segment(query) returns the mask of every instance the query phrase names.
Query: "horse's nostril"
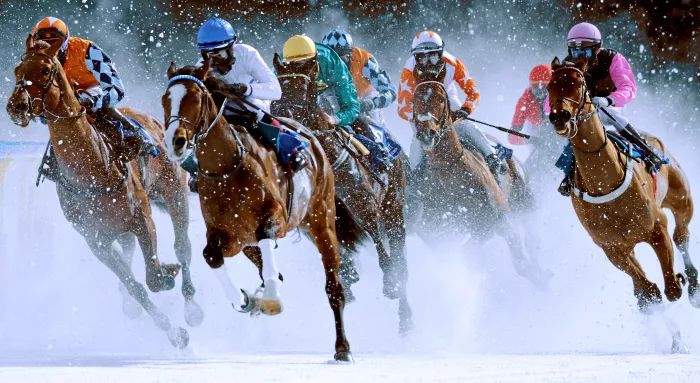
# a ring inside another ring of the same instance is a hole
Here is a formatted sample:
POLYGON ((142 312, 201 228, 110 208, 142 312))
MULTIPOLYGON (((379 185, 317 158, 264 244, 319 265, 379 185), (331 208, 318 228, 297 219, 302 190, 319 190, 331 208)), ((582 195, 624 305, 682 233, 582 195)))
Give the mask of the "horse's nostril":
POLYGON ((178 137, 174 139, 174 146, 176 149, 180 149, 185 146, 185 145, 187 141, 184 137, 178 137))

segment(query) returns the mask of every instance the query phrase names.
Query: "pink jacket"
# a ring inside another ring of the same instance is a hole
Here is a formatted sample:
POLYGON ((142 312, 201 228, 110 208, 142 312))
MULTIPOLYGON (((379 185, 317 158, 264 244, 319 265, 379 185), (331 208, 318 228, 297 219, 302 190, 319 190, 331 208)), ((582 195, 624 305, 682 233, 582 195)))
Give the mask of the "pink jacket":
MULTIPOLYGON (((622 54, 616 53, 613 57, 609 70, 610 76, 615 85, 616 89, 608 97, 614 100, 614 106, 620 108, 631 102, 636 98, 637 88, 634 75, 628 62, 622 54)), ((546 114, 550 113, 549 97, 546 97, 544 104, 544 109, 546 114)))

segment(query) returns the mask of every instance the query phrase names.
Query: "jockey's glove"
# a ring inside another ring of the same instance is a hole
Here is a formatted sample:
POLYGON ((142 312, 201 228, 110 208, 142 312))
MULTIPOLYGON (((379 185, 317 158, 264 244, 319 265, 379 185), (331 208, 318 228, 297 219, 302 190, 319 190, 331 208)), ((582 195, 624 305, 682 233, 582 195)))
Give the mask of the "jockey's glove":
POLYGON ((374 109, 375 107, 373 100, 370 98, 364 98, 359 100, 360 104, 360 109, 361 113, 365 113, 370 111, 374 109))
POLYGON ((248 94, 249 88, 247 84, 241 83, 233 83, 235 84, 228 85, 226 89, 227 91, 236 95, 243 96, 247 96, 248 94))
POLYGON ((470 115, 470 111, 463 107, 458 110, 454 112, 453 113, 453 118, 456 119, 465 119, 470 115))
POLYGON ((89 110, 92 110, 102 94, 102 89, 98 86, 84 90, 79 90, 77 94, 80 105, 89 110))
POLYGON ((603 107, 614 106, 614 101, 612 98, 608 97, 593 97, 592 102, 594 104, 598 107, 603 107))
POLYGON ((324 113, 326 116, 328 123, 332 125, 338 125, 340 120, 339 119, 337 116, 324 113))
POLYGON ((511 130, 519 132, 522 131, 523 127, 522 125, 513 125, 511 128, 511 130))

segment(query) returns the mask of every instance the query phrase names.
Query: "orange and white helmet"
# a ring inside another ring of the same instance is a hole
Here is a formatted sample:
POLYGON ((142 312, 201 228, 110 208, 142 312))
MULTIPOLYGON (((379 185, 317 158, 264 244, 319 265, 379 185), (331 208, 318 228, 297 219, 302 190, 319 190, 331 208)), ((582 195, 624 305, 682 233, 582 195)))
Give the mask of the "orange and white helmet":
POLYGON ((415 36, 412 43, 411 53, 415 54, 431 52, 438 52, 442 53, 444 47, 444 43, 441 37, 437 33, 430 31, 422 31, 415 36))
POLYGON ((60 19, 53 17, 46 17, 37 23, 33 29, 32 34, 35 40, 42 40, 50 43, 59 39, 64 40, 69 37, 69 31, 67 25, 60 19))

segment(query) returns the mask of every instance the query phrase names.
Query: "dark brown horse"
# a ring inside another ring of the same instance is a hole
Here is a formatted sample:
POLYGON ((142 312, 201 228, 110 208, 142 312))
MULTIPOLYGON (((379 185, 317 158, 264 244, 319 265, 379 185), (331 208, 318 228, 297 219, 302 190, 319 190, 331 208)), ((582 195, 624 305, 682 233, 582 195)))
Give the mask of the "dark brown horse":
POLYGON ((530 195, 518 167, 513 160, 508 161, 510 171, 496 179, 482 156, 466 148, 457 134, 449 106, 448 94, 443 83, 445 72, 444 67, 436 77, 429 72, 413 71, 416 84, 413 98, 416 138, 422 146, 424 158, 416 171, 411 186, 413 195, 418 196, 416 219, 416 231, 425 240, 431 243, 450 236, 460 238, 467 234, 479 240, 485 240, 497 233, 505 239, 509 247, 516 272, 529 280, 537 287, 545 288, 550 274, 542 271, 535 260, 526 256, 521 235, 517 227, 511 223, 511 214, 526 210, 530 204, 530 195))
POLYGON ((315 62, 284 65, 276 53, 273 62, 283 90, 282 99, 273 103, 272 108, 274 113, 291 117, 309 127, 320 142, 333 165, 336 182, 336 204, 338 233, 341 246, 341 276, 347 289, 360 278, 354 266, 353 255, 365 236, 369 236, 375 245, 383 275, 383 292, 386 297, 399 300, 399 332, 403 335, 413 328, 411 309, 407 299, 406 286, 408 278, 405 243, 405 195, 408 165, 406 156, 402 154, 396 159, 383 180, 371 173, 370 167, 338 128, 329 124, 317 102, 315 62))
MULTIPOLYGON (((553 77, 548 89, 551 110, 550 117, 556 133, 567 138, 573 147, 576 160, 572 203, 578 218, 593 240, 602 249, 613 264, 631 277, 640 310, 648 313, 662 302, 662 295, 657 285, 649 280, 634 254, 635 244, 648 243, 655 251, 662 269, 665 287, 664 292, 669 301, 678 300, 682 294, 682 276, 675 273, 673 245, 668 230, 668 219, 662 208, 669 208, 675 219, 675 228, 672 239, 682 255, 689 284, 689 300, 693 306, 700 307, 700 294, 697 270, 692 262, 688 251, 689 237, 688 226, 693 214, 693 203, 688 182, 678 162, 673 159, 654 176, 646 170, 644 164, 638 163, 619 150, 608 137, 592 103, 584 78, 584 65, 562 64, 556 57, 552 63, 553 77)), ((646 141, 670 157, 669 151, 659 138, 646 134, 646 141)), ((673 351, 679 351, 680 332, 674 334, 673 351)))
MULTIPOLYGON (((191 246, 187 235, 189 215, 184 174, 163 154, 140 167, 135 159, 124 166, 118 163, 102 137, 88 121, 85 111, 80 105, 56 56, 60 43, 50 46, 43 42, 34 43, 30 35, 26 43, 26 51, 20 64, 15 70, 17 84, 7 104, 7 110, 13 121, 20 126, 27 126, 31 119, 40 116, 46 119, 60 174, 56 187, 60 203, 66 217, 83 236, 95 256, 115 273, 128 292, 151 316, 159 328, 166 332, 173 346, 184 347, 188 344, 188 333, 182 328, 171 325, 170 321, 150 300, 146 289, 135 278, 131 270, 131 254, 135 235, 143 252, 148 288, 154 292, 172 289, 178 265, 161 265, 156 250, 156 231, 151 215, 150 203, 155 202, 166 209, 171 217, 175 231, 175 251, 182 268, 183 281, 182 292, 186 300, 186 319, 192 326, 202 322, 202 312, 193 299, 195 291, 190 275, 191 246), (121 244, 122 251, 113 246, 116 240, 121 244)), ((125 108, 122 113, 133 118, 145 127, 162 149, 162 128, 154 118, 125 108)))
POLYGON ((199 68, 185 67, 178 69, 172 64, 168 71, 169 85, 162 99, 167 124, 165 145, 172 160, 183 162, 195 145, 199 165, 198 188, 202 212, 207 230, 207 244, 203 253, 205 260, 214 271, 234 309, 241 312, 261 312, 268 315, 279 314, 282 309, 280 294, 281 284, 273 250, 274 243, 297 227, 313 240, 321 256, 326 276, 326 292, 335 317, 336 337, 335 360, 346 362, 352 361, 349 345, 344 332, 343 313, 345 298, 339 275, 339 245, 336 237, 333 172, 320 144, 306 128, 290 120, 285 120, 286 124, 293 126, 309 142, 310 164, 292 177, 280 164, 274 150, 262 146, 242 127, 230 125, 218 114, 219 110, 204 84, 208 74, 209 62, 199 68), (261 256, 264 287, 257 294, 251 294, 236 287, 226 271, 224 258, 234 256, 247 247, 261 256))

